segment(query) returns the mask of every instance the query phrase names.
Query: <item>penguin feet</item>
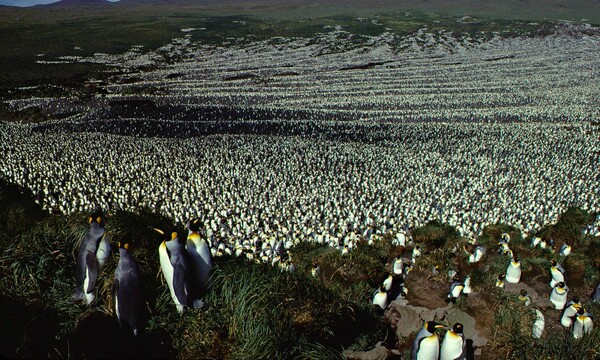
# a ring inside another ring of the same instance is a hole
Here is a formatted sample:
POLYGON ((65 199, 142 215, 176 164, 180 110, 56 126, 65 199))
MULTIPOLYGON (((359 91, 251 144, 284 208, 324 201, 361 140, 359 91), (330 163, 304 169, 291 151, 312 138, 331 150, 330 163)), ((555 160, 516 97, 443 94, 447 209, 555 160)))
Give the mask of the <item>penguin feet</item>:
POLYGON ((204 308, 206 305, 206 303, 201 299, 197 299, 193 301, 193 308, 200 309, 204 308))

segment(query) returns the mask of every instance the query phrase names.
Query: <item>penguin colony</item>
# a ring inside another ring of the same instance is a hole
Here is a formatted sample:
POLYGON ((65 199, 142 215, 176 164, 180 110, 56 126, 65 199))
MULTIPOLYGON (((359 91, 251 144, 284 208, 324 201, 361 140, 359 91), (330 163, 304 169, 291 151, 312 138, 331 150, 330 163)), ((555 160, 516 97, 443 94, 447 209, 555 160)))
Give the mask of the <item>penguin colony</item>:
MULTIPOLYGON (((408 227, 418 227, 433 219, 455 226, 463 236, 475 238, 486 225, 501 222, 520 228, 526 236, 557 220, 559 214, 572 204, 599 213, 597 165, 599 160, 597 139, 584 124, 571 132, 559 125, 407 124, 401 125, 387 124, 383 141, 377 143, 322 140, 318 137, 241 135, 220 135, 184 139, 168 138, 139 138, 98 133, 38 133, 29 125, 1 124, 0 129, 0 172, 9 181, 30 189, 46 210, 67 213, 95 208, 133 210, 146 206, 182 223, 198 216, 209 237, 222 240, 232 248, 232 239, 251 240, 255 237, 289 237, 292 242, 311 241, 326 243, 359 237, 378 238, 389 232, 393 237, 408 227), (507 138, 520 138, 519 142, 506 142, 507 138)), ((599 235, 600 218, 585 232, 599 235)), ((335 130, 323 124, 323 134, 335 130)), ((484 255, 477 250, 472 261, 484 255)))
MULTIPOLYGON (((190 33, 154 52, 142 53, 138 47, 121 56, 98 55, 78 61, 102 62, 126 69, 146 62, 156 68, 139 74, 139 82, 101 85, 108 95, 85 102, 64 98, 10 100, 9 105, 16 110, 36 105, 55 113, 80 112, 75 116, 38 125, 0 124, 0 176, 32 190, 46 210, 67 213, 94 208, 134 210, 145 205, 182 223, 199 216, 203 228, 210 229, 208 236, 223 240, 288 235, 292 241, 334 241, 370 232, 374 238, 437 219, 458 228, 463 236, 475 237, 485 225, 500 222, 512 225, 529 234, 552 222, 571 204, 600 213, 598 166, 600 159, 596 128, 588 122, 600 118, 599 108, 587 105, 600 102, 598 80, 600 61, 596 54, 600 36, 565 37, 564 33, 596 34, 599 29, 561 24, 553 36, 525 38, 455 38, 449 33, 430 34, 424 29, 402 38, 390 33, 368 38, 364 48, 350 47, 352 35, 338 28, 306 39, 279 39, 279 45, 258 41, 224 47, 192 42, 190 33), (128 88, 146 85, 164 88, 166 93, 141 99, 118 95, 128 88), (341 70, 359 64, 380 62, 387 65, 364 69, 341 70), (160 54, 168 53, 181 60, 165 65, 160 54), (254 68, 259 77, 240 78, 254 68), (295 76, 279 76, 281 71, 294 72, 295 76)), ((585 231, 599 235, 600 220, 585 231)), ((131 82, 125 74, 114 83, 131 82)))
MULTIPOLYGON (((556 34, 542 38, 501 39, 497 35, 487 42, 422 31, 402 40, 388 33, 372 38, 367 51, 328 52, 329 46, 351 44, 351 34, 338 29, 313 39, 283 39, 284 47, 262 42, 224 48, 192 43, 188 35, 158 50, 186 55, 177 64, 161 65, 157 54, 142 54, 138 49, 119 57, 98 56, 77 60, 102 62, 125 68, 151 62, 157 68, 140 75, 139 82, 103 86, 110 96, 85 103, 67 99, 31 99, 10 101, 12 109, 40 106, 59 113, 81 111, 79 116, 37 125, 0 123, 0 176, 31 190, 46 210, 69 213, 95 207, 132 210, 147 206, 182 223, 192 218, 187 241, 179 234, 166 234, 160 249, 161 266, 178 310, 201 306, 206 287, 205 256, 232 254, 294 270, 294 265, 281 252, 304 240, 329 245, 347 254, 360 238, 370 243, 390 233, 398 246, 407 243, 405 230, 435 219, 457 227, 463 236, 475 238, 486 225, 501 222, 517 227, 526 236, 553 222, 570 204, 600 213, 598 166, 600 162, 597 129, 588 122, 600 118, 599 108, 587 105, 600 103, 598 70, 598 36, 571 37, 556 34), (133 99, 117 95, 130 86, 156 85, 165 87, 165 96, 146 97, 152 101, 118 108, 113 101, 133 99), (249 67, 261 70, 247 79, 227 78, 233 73, 241 76, 249 67), (368 62, 388 64, 355 72, 351 67, 368 62), (408 49, 400 54, 391 50, 389 43, 400 43, 408 49), (175 113, 164 110, 173 104, 181 104, 175 113), (205 244, 195 235, 201 227, 205 244), (274 66, 264 70, 265 58, 274 66)), ((93 301, 94 277, 106 254, 99 250, 106 240, 101 217, 92 217, 77 260, 76 300, 93 301)), ((117 315, 123 327, 139 333, 137 318, 124 309, 137 303, 136 295, 121 297, 124 292, 136 293, 135 266, 124 243, 115 277, 117 315)), ((403 280, 423 251, 415 246, 410 259, 396 259, 386 282, 374 293, 373 303, 383 309, 392 300, 407 293, 403 280)), ((568 304, 566 279, 551 269, 553 284, 550 299, 557 309, 569 309, 573 337, 581 336, 594 325, 588 312, 568 304)), ((440 350, 435 330, 440 324, 428 322, 418 335, 413 349, 420 358, 436 357, 440 350)), ((510 238, 501 238, 499 251, 512 260, 505 273, 498 276, 497 286, 521 281, 520 263, 509 246, 510 238)), ((453 302, 470 287, 470 277, 461 281, 453 275, 448 300, 453 302)), ((454 325, 446 348, 440 355, 452 358, 462 326, 454 325)), ((473 252, 466 250, 470 264, 485 259, 486 248, 477 246, 473 252)), ((599 236, 600 217, 585 233, 599 236)), ((315 263, 310 273, 319 277, 321 268, 315 263)), ((534 246, 552 248, 541 239, 534 246)), ((569 246, 560 249, 562 256, 569 256, 569 246)))

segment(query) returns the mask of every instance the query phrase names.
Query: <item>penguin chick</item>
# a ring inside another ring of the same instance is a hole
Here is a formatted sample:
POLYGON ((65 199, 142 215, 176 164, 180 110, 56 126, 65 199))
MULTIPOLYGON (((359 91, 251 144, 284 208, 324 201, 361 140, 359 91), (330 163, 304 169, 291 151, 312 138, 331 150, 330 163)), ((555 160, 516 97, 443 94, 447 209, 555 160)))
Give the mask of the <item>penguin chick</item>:
POLYGON ((590 313, 586 312, 584 308, 580 308, 577 313, 577 315, 573 322, 572 331, 572 335, 576 340, 582 337, 586 334, 591 332, 594 326, 593 318, 590 313))
POLYGON ((466 343, 464 338, 463 327, 462 323, 455 323, 450 330, 446 332, 442 341, 440 351, 440 360, 462 360, 466 359, 466 343))
POLYGON ((136 336, 140 334, 143 328, 142 321, 145 307, 144 292, 144 288, 141 268, 129 250, 129 244, 123 244, 119 243, 119 250, 120 257, 115 271, 115 275, 113 285, 113 291, 115 311, 120 325, 123 330, 136 336))
POLYGON ((411 360, 437 360, 439 356, 439 346, 440 348, 438 337, 435 330, 444 328, 444 326, 433 321, 428 321, 418 333, 413 343, 411 351, 411 360))
POLYGON ((105 261, 110 255, 110 246, 108 236, 101 216, 94 217, 90 216, 88 219, 89 227, 84 236, 77 251, 76 264, 76 289, 72 299, 75 301, 84 300, 85 304, 89 304, 95 299, 95 287, 99 271, 105 261))

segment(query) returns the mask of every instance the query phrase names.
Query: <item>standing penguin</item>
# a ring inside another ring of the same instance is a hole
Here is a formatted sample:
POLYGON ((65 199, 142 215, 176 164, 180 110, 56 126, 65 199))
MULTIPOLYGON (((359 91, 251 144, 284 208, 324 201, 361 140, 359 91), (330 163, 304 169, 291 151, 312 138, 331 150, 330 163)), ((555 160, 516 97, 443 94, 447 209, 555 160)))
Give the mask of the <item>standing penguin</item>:
POLYGON ((545 325, 545 319, 543 313, 537 308, 534 309, 535 313, 535 318, 532 329, 532 337, 538 339, 540 339, 543 333, 545 325))
POLYGON ((397 255, 393 263, 393 273, 399 275, 403 273, 404 267, 403 258, 400 256, 402 255, 397 255))
POLYGON ((550 284, 551 287, 553 288, 557 283, 562 282, 566 282, 566 277, 564 268, 553 259, 552 261, 551 259, 551 266, 550 271, 552 278, 550 284))
POLYGON ((561 310, 565 307, 568 291, 568 289, 564 282, 560 282, 555 285, 555 286, 552 291, 550 297, 550 301, 554 304, 555 308, 561 310))
POLYGON ((570 241, 566 241, 561 247, 559 251, 559 255, 564 257, 568 256, 571 252, 572 249, 570 241))
POLYGON ((74 301, 84 300, 85 304, 89 304, 95 299, 95 286, 99 270, 110 255, 111 251, 108 234, 102 221, 101 210, 94 212, 88 219, 89 227, 84 236, 77 251, 76 264, 76 289, 73 298, 74 301))
POLYGON ((450 290, 445 301, 448 302, 456 303, 456 301, 462 292, 464 288, 464 285, 459 279, 456 275, 450 287, 450 290))
POLYGON ((202 239, 199 233, 200 219, 195 219, 188 224, 189 231, 186 246, 187 252, 191 261, 193 277, 192 276, 193 299, 193 305, 195 308, 202 307, 205 303, 201 300, 205 295, 209 286, 209 281, 212 264, 212 258, 210 249, 206 240, 202 239))
POLYGON ((527 290, 525 289, 521 289, 520 292, 518 299, 526 306, 529 306, 531 303, 531 298, 528 294, 527 290))
POLYGON ((462 323, 455 323, 452 328, 446 332, 441 344, 440 353, 440 360, 462 360, 466 359, 466 343, 464 338, 463 327, 462 323))
POLYGON ((521 273, 521 264, 518 257, 514 257, 511 261, 507 268, 506 273, 506 281, 510 283, 517 283, 520 281, 521 273))
POLYGON ((120 243, 119 248, 120 258, 114 274, 113 291, 115 311, 121 327, 124 331, 131 332, 135 336, 139 335, 142 330, 142 321, 145 307, 144 294, 144 286, 142 280, 142 272, 140 266, 129 251, 129 244, 124 244, 120 243))
POLYGON ((596 302, 600 302, 600 284, 598 284, 594 292, 592 293, 591 297, 592 301, 596 302))
POLYGON ((440 348, 438 337, 435 330, 444 328, 444 326, 433 321, 427 321, 417 335, 413 343, 411 354, 411 360, 437 360, 439 355, 439 346, 440 348))
POLYGON ((505 280, 505 274, 499 274, 496 281, 496 287, 498 287, 504 289, 505 287, 504 278, 505 280))
POLYGON ((383 310, 385 310, 387 306, 387 301, 388 295, 383 286, 381 286, 377 292, 374 295, 372 304, 378 306, 383 310))
POLYGON ((565 307, 560 321, 562 325, 568 328, 573 324, 573 318, 577 313, 582 306, 580 303, 579 299, 576 295, 572 300, 567 303, 565 307))
MULTIPOLYGON (((162 271, 170 291, 173 300, 179 313, 182 313, 186 307, 189 307, 191 294, 192 294, 189 258, 182 242, 179 238, 177 232, 172 232, 170 240, 164 240, 159 246, 159 257, 162 271)), ((159 229, 153 229, 163 235, 163 231, 159 229)))
POLYGON ((391 287, 392 287, 393 279, 393 273, 390 273, 386 279, 383 282, 382 286, 384 287, 385 291, 390 291, 391 287))
POLYGON ((467 275, 464 280, 463 283, 464 287, 462 291, 463 294, 468 294, 472 293, 471 282, 471 280, 470 275, 467 275))
POLYGON ((584 308, 580 308, 576 315, 577 315, 573 322, 572 330, 572 334, 574 338, 579 339, 587 333, 591 332, 594 326, 593 318, 590 313, 586 312, 584 308))

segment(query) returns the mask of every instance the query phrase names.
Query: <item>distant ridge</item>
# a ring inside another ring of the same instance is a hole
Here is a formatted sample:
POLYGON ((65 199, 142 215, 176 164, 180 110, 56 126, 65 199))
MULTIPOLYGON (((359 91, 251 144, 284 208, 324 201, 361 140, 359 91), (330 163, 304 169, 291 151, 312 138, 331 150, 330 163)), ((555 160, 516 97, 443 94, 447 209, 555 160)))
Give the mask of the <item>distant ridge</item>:
POLYGON ((62 0, 58 2, 45 5, 36 5, 39 6, 61 7, 68 6, 78 6, 101 5, 105 5, 116 4, 116 2, 110 2, 106 0, 62 0))

